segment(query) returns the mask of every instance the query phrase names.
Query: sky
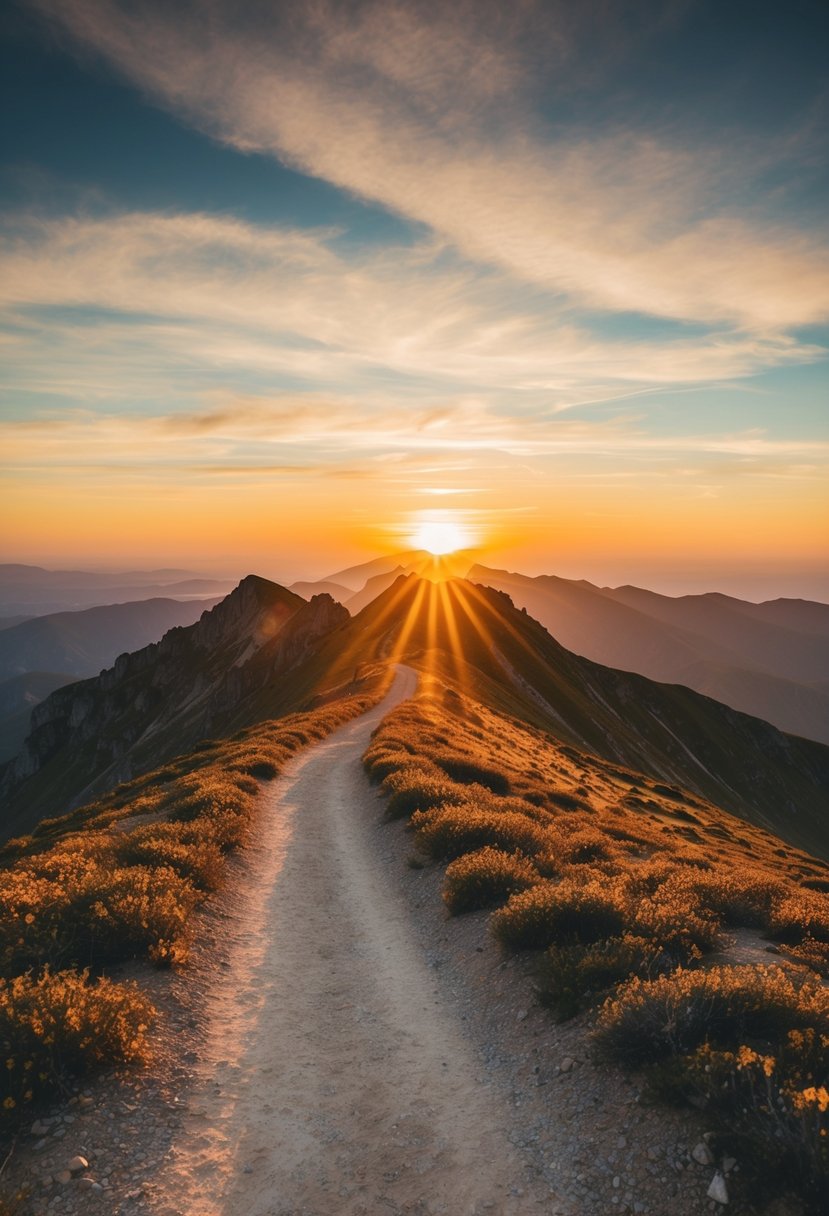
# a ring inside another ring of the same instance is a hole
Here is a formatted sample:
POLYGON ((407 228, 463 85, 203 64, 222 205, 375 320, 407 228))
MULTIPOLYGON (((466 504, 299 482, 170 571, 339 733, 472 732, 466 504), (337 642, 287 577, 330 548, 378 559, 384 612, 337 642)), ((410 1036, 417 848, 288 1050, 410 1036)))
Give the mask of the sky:
POLYGON ((8 120, 0 170, 0 443, 3 531, 0 559, 61 567, 175 565, 211 572, 309 578, 410 545, 424 523, 449 523, 493 565, 607 583, 633 582, 676 593, 713 588, 758 599, 784 594, 829 600, 829 248, 826 132, 829 127, 828 18, 822 3, 592 0, 428 3, 340 0, 275 3, 222 0, 24 0, 5 6, 0 27, 0 103, 8 120))

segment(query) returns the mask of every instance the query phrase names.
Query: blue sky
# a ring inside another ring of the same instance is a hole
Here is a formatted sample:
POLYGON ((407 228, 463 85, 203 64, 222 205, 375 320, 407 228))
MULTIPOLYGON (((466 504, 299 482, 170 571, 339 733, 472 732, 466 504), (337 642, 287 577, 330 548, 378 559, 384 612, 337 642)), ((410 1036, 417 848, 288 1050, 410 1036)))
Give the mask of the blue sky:
POLYGON ((195 558, 214 567, 264 560, 303 573, 343 551, 348 560, 405 536, 435 491, 451 491, 454 512, 474 536, 538 570, 680 586, 682 566, 757 595, 779 589, 826 595, 828 319, 826 15, 821 4, 585 3, 456 4, 356 3, 248 4, 33 0, 8 7, 3 18, 0 81, 9 125, 0 180, 0 327, 6 502, 16 522, 11 558, 112 557, 113 538, 88 521, 117 501, 129 557, 195 558), (299 497, 307 506, 307 535, 261 534, 240 549, 199 529, 206 493, 237 522, 271 502, 276 516, 299 497), (162 484, 175 522, 167 538, 139 528, 162 484), (73 524, 51 535, 45 503, 73 524))

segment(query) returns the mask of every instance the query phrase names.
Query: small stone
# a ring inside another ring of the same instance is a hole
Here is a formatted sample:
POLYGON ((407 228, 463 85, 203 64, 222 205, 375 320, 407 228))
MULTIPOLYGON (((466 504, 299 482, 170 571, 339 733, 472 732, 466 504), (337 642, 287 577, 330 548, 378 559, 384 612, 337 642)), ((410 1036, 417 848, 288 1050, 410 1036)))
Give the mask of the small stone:
POLYGON ((617 1140, 617 1148, 623 1149, 627 1147, 627 1139, 624 1135, 620 1135, 617 1140))
POLYGON ((55 1176, 55 1181, 63 1185, 68 1184, 72 1179, 72 1173, 67 1169, 58 1172, 55 1176))
POLYGON ((522 1021, 526 1019, 528 1015, 528 1009, 520 1009, 517 1014, 517 1020, 522 1021))
POLYGON ((621 1179, 619 1175, 615 1175, 612 1180, 612 1185, 614 1189, 619 1189, 621 1185, 621 1179))
POLYGON ((76 1184, 79 1188, 88 1189, 92 1189, 97 1188, 98 1190, 102 1189, 97 1181, 90 1177, 87 1176, 77 1179, 76 1184))
POLYGON ((707 1197, 722 1205, 727 1205, 729 1202, 729 1198, 725 1180, 722 1174, 718 1170, 715 1174, 707 1191, 707 1197))
POLYGON ((78 1173, 88 1169, 89 1163, 86 1157, 79 1155, 77 1155, 68 1162, 67 1169, 72 1173, 78 1173))
POLYGON ((31 1135, 38 1137, 42 1137, 47 1135, 49 1131, 49 1126, 45 1121, 37 1120, 31 1125, 31 1135))
POLYGON ((733 1157, 724 1157, 722 1164, 722 1170, 724 1174, 730 1173, 735 1167, 737 1163, 736 1159, 733 1157))
POLYGON ((574 1066, 575 1062, 572 1057, 566 1056, 561 1061, 559 1065, 559 1071, 562 1073, 568 1073, 574 1066))
POLYGON ((699 1164, 703 1166, 713 1164, 714 1157, 708 1145, 705 1141, 700 1141, 693 1149, 691 1153, 692 1158, 699 1164))

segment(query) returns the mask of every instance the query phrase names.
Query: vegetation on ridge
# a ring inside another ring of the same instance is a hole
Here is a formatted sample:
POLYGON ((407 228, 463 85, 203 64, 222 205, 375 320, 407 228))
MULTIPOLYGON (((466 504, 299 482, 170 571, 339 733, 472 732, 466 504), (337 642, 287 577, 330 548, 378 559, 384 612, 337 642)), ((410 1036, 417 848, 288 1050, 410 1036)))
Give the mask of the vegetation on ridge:
POLYGON ((246 842, 251 832, 260 782, 275 778, 293 754, 364 711, 378 698, 377 686, 372 691, 240 731, 230 739, 204 741, 194 752, 114 790, 109 796, 58 819, 42 821, 32 835, 9 842, 0 852, 4 870, 0 887, 0 1049, 6 1062, 0 1090, 0 1126, 16 1124, 37 1101, 64 1085, 68 1078, 107 1063, 146 1060, 154 1008, 138 985, 108 978, 104 971, 127 959, 143 958, 162 967, 186 963, 191 916, 209 894, 223 886, 227 856, 246 842))
POLYGON ((433 661, 418 696, 385 718, 365 755, 366 770, 389 793, 389 816, 405 816, 420 854, 447 863, 443 896, 450 914, 494 907, 489 927, 506 950, 535 950, 540 997, 560 1019, 599 1005, 596 1050, 628 1067, 644 1068, 654 1093, 706 1105, 713 1119, 720 1116, 726 1142, 779 1181, 791 1180, 815 1202, 829 1181, 829 993, 818 977, 829 973, 829 865, 718 808, 705 799, 569 745, 473 697, 469 681, 452 686, 433 661), (752 929, 766 937, 785 967, 709 965, 729 945, 729 930, 752 929))

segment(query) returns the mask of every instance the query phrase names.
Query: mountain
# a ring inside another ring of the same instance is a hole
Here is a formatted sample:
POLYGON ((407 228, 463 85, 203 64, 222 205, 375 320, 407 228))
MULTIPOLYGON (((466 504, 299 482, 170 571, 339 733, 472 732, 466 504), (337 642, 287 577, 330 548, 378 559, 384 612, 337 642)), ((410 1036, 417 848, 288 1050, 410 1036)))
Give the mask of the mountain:
POLYGON ((185 599, 225 596, 234 584, 226 579, 206 579, 184 570, 164 569, 146 571, 102 572, 48 570, 40 567, 15 564, 0 564, 0 617, 37 616, 67 610, 161 597, 185 599))
POLYGON ((757 605, 716 594, 671 598, 633 587, 610 589, 552 576, 531 577, 477 565, 470 570, 469 579, 503 591, 535 617, 568 649, 607 665, 638 672, 658 681, 684 684, 744 712, 764 718, 783 730, 829 744, 829 696, 820 683, 829 671, 829 605, 792 600, 779 600, 757 605))
POLYGON ((10 628, 27 620, 32 618, 26 614, 14 614, 16 615, 4 616, 0 616, 0 631, 10 628))
POLYGON ((120 658, 98 676, 55 691, 32 711, 31 731, 21 752, 1 771, 0 792, 10 808, 5 831, 29 830, 42 816, 82 801, 193 746, 204 735, 230 729, 244 718, 244 705, 304 660, 319 638, 349 619, 347 611, 328 596, 318 596, 309 603, 284 588, 252 575, 193 625, 171 628, 160 640, 120 658))
POLYGON ((327 594, 340 603, 345 604, 354 594, 353 590, 344 585, 327 580, 322 580, 315 582, 297 582, 290 585, 289 590, 305 599, 309 599, 318 594, 327 594))
POLYGON ((21 748, 29 732, 32 709, 56 689, 75 681, 75 676, 58 673, 36 671, 15 676, 0 683, 0 765, 15 756, 21 748))
POLYGON ((810 604, 814 618, 824 619, 824 627, 815 632, 803 627, 802 614, 797 607, 802 601, 775 601, 777 620, 770 619, 764 605, 756 605, 717 593, 672 598, 638 588, 626 586, 603 591, 607 598, 642 612, 650 618, 690 632, 727 651, 743 666, 766 671, 780 678, 798 681, 809 681, 829 678, 829 605, 810 604))
POLYGON ((410 550, 382 557, 333 573, 323 581, 343 585, 350 589, 352 594, 362 589, 368 580, 378 575, 387 574, 396 569, 406 570, 414 563, 425 561, 432 556, 424 551, 410 550))
POLYGON ((353 592, 364 591, 369 580, 396 572, 400 572, 434 578, 465 577, 475 559, 475 550, 460 550, 444 555, 437 555, 425 550, 408 550, 369 561, 333 574, 323 581, 344 585, 353 592))
POLYGON ((159 643, 122 658, 99 677, 56 692, 35 709, 27 747, 3 775, 14 832, 189 748, 200 738, 311 706, 357 684, 377 664, 410 663, 430 679, 545 732, 572 756, 598 756, 614 771, 644 772, 681 800, 680 786, 816 854, 829 855, 826 809, 829 802, 829 748, 791 735, 682 686, 664 684, 593 662, 568 651, 504 593, 461 580, 438 583, 403 575, 353 618, 327 595, 307 603, 279 586, 251 576, 194 627, 173 630, 159 643))
POLYGON ((36 617, 0 632, 0 681, 28 671, 58 671, 76 678, 93 675, 112 664, 119 654, 138 649, 158 639, 171 627, 191 624, 216 603, 216 599, 181 602, 173 599, 159 598, 36 617))
POLYGON ((389 572, 376 574, 367 580, 363 588, 344 602, 352 615, 356 615, 365 607, 390 587, 401 576, 412 572, 401 566, 397 566, 389 572))

